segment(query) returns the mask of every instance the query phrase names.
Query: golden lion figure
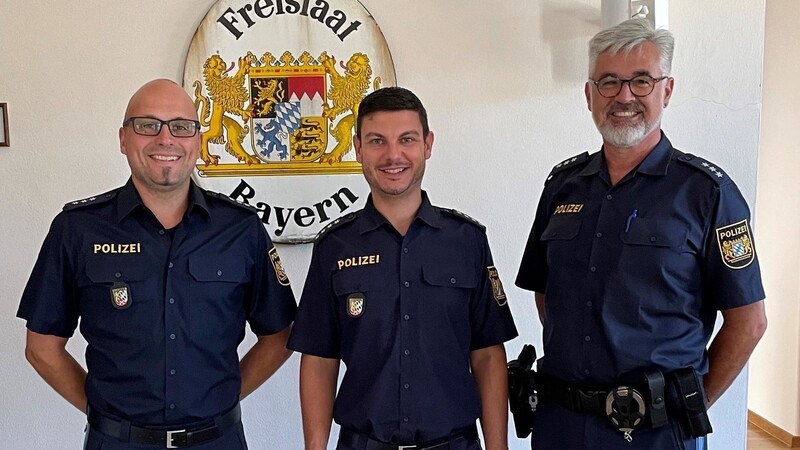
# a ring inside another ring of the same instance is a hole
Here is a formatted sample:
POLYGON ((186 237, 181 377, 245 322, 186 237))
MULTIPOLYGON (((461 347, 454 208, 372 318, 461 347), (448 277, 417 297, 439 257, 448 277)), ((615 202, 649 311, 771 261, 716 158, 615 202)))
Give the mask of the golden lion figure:
MULTIPOLYGON (((344 76, 340 75, 335 65, 336 59, 324 52, 320 56, 319 60, 326 72, 330 77, 330 88, 326 98, 332 102, 332 106, 326 102, 323 106, 323 116, 333 122, 337 116, 344 115, 337 124, 331 128, 330 133, 337 141, 335 148, 321 157, 319 162, 326 162, 332 164, 340 162, 345 154, 350 151, 360 101, 365 97, 372 71, 367 55, 360 53, 353 54, 345 66, 344 76)), ((377 90, 380 86, 380 77, 376 77, 373 83, 373 89, 377 90)))
POLYGON ((242 126, 233 118, 229 114, 240 116, 246 122, 251 118, 253 105, 245 108, 245 103, 249 101, 249 94, 244 84, 245 78, 256 59, 252 53, 248 52, 246 56, 238 59, 238 69, 234 76, 228 77, 225 62, 219 55, 212 55, 204 64, 204 72, 205 85, 211 100, 202 94, 202 88, 199 81, 195 81, 195 108, 202 108, 199 118, 202 125, 209 128, 202 134, 201 158, 206 166, 219 163, 219 156, 209 153, 208 143, 225 144, 225 150, 239 161, 245 161, 248 165, 259 164, 260 160, 248 153, 242 146, 243 139, 249 132, 249 126, 242 126))

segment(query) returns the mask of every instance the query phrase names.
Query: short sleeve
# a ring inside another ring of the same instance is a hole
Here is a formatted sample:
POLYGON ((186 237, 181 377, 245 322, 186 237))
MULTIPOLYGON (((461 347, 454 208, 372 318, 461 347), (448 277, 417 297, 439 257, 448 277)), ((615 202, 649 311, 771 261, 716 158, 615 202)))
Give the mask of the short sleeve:
POLYGON ((341 358, 339 323, 337 313, 336 297, 333 293, 332 282, 332 273, 322 265, 323 252, 317 242, 314 247, 308 273, 298 309, 297 315, 287 347, 295 351, 320 357, 337 359, 341 358))
POLYGON ((482 243, 481 247, 481 257, 482 263, 480 269, 479 282, 471 299, 470 316, 471 333, 470 350, 474 350, 487 347, 508 341, 518 336, 518 335, 508 303, 508 299, 502 284, 498 269, 495 267, 486 236, 481 232, 482 243))
POLYGON ((536 292, 544 293, 546 288, 548 273, 546 249, 546 245, 541 239, 542 234, 547 224, 547 201, 544 191, 540 198, 533 224, 526 244, 520 265, 515 282, 517 286, 523 289, 536 292))
POLYGON ((256 239, 258 243, 255 258, 253 282, 253 287, 247 306, 247 319, 253 332, 257 335, 268 335, 276 333, 288 327, 293 321, 297 307, 288 277, 282 264, 277 250, 260 221, 254 219, 256 239))
POLYGON ((714 308, 721 310, 742 306, 756 302, 765 297, 757 254, 750 221, 750 214, 747 204, 735 184, 729 183, 718 188, 715 206, 707 232, 703 255, 705 291, 714 308))
POLYGON ((72 259, 68 218, 66 213, 61 212, 53 221, 39 253, 38 257, 23 293, 16 317, 26 320, 28 329, 37 333, 68 338, 72 336, 77 326, 79 317, 79 303, 75 281, 74 265, 72 259))

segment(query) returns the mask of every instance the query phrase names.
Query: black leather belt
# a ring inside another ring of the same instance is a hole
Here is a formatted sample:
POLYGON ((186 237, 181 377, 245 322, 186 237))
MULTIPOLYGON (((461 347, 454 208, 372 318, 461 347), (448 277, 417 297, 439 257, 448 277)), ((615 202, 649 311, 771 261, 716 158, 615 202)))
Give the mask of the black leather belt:
POLYGON ((463 448, 467 448, 466 444, 475 442, 478 438, 477 429, 474 424, 454 433, 444 438, 419 444, 411 445, 400 445, 385 443, 371 438, 367 435, 359 433, 344 428, 340 429, 339 442, 345 446, 361 450, 457 450, 463 448), (454 446, 461 443, 465 444, 464 446, 454 446))
POLYGON ((543 374, 537 374, 536 381, 539 401, 556 404, 577 413, 590 413, 597 414, 602 416, 606 416, 606 400, 610 391, 603 389, 594 390, 577 388, 566 383, 543 374))
POLYGON ((192 426, 187 426, 180 429, 170 430, 162 430, 136 426, 103 416, 89 408, 88 417, 88 422, 93 429, 106 435, 130 442, 163 446, 167 448, 183 448, 211 441, 219 437, 231 428, 239 423, 241 419, 241 411, 238 403, 233 409, 214 419, 212 425, 199 429, 191 430, 192 426))

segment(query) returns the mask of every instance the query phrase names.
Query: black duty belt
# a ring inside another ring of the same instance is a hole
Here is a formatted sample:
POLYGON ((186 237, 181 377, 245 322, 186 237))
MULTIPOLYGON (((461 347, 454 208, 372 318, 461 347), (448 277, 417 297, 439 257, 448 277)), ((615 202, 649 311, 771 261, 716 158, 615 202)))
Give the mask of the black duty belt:
POLYGON ((173 430, 164 430, 135 426, 125 422, 106 417, 89 408, 88 417, 88 422, 93 429, 103 434, 117 438, 125 441, 144 444, 158 445, 167 448, 182 448, 189 447, 214 440, 239 423, 241 419, 241 411, 238 403, 234 408, 213 420, 213 425, 193 430, 189 426, 173 430))
POLYGON ((606 402, 610 389, 581 389, 546 375, 539 373, 536 378, 538 394, 538 400, 541 402, 554 403, 574 412, 583 413, 592 413, 604 416, 606 415, 606 402))
POLYGON ((400 445, 385 443, 371 438, 367 435, 359 433, 344 428, 340 429, 339 442, 345 446, 361 450, 457 450, 463 448, 467 448, 468 443, 475 442, 478 438, 477 429, 474 424, 453 433, 447 437, 428 442, 412 445, 400 445))

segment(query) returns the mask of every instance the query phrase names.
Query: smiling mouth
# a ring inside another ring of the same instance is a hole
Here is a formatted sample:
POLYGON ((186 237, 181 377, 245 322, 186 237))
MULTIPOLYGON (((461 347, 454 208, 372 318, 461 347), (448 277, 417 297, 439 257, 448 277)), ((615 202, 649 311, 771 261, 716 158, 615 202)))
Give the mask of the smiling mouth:
POLYGON ((156 159, 154 160, 168 162, 177 161, 179 158, 179 156, 167 155, 151 155, 151 158, 156 159))
POLYGON ((640 113, 637 111, 615 111, 617 112, 612 112, 611 115, 615 117, 621 117, 625 118, 628 117, 632 117, 640 113))
POLYGON ((379 169, 383 172, 390 174, 398 174, 407 169, 405 168, 390 168, 388 169, 379 169))

